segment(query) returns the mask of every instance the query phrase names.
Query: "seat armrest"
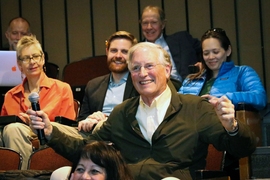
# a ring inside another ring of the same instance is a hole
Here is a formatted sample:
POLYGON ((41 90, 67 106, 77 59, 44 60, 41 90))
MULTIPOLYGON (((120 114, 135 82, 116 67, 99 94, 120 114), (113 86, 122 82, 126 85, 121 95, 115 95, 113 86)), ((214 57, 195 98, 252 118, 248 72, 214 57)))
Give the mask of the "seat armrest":
POLYGON ((237 111, 246 110, 244 111, 258 112, 258 110, 254 108, 251 104, 242 103, 238 103, 235 109, 237 111))
POLYGON ((224 171, 220 171, 216 170, 218 171, 206 170, 196 170, 195 173, 196 180, 209 179, 227 180, 228 180, 228 176, 229 177, 227 173, 224 171))
POLYGON ((61 124, 69 126, 76 127, 78 126, 78 122, 62 116, 56 116, 55 118, 55 122, 57 122, 61 124))
POLYGON ((20 123, 27 124, 21 120, 18 116, 14 115, 8 115, 6 116, 0 116, 0 126, 4 126, 10 124, 10 123, 14 123, 18 122, 20 123))

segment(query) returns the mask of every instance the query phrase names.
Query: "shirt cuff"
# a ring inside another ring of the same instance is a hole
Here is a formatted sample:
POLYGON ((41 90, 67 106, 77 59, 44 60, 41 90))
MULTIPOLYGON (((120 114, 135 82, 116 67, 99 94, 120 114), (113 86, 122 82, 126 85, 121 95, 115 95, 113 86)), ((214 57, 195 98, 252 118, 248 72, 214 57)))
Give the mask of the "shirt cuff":
POLYGON ((236 125, 235 123, 234 126, 234 130, 233 131, 229 131, 225 129, 230 136, 234 136, 238 134, 239 130, 239 126, 237 120, 235 120, 236 125))

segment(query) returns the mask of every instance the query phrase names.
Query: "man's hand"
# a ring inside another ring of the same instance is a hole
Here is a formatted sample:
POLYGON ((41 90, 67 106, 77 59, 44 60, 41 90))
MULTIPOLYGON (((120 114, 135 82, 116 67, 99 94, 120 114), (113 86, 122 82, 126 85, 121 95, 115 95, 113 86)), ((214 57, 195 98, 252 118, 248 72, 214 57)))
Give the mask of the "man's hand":
POLYGON ((83 131, 87 132, 91 131, 96 124, 100 121, 108 119, 107 118, 107 116, 101 112, 99 111, 97 112, 96 112, 90 115, 84 120, 80 121, 78 125, 78 129, 79 131, 83 130, 83 131))
POLYGON ((221 122, 223 126, 228 132, 232 132, 236 130, 237 126, 237 122, 235 119, 235 111, 234 106, 230 100, 225 96, 220 97, 222 98, 217 98, 213 96, 207 95, 205 95, 201 97, 209 98, 208 99, 208 100, 215 108, 216 113, 221 122))
POLYGON ((44 129, 44 132, 47 140, 49 140, 52 132, 53 127, 52 126, 48 117, 46 113, 42 111, 35 111, 31 109, 29 109, 25 112, 29 115, 30 121, 29 126, 30 126, 33 132, 37 134, 37 129, 44 129))

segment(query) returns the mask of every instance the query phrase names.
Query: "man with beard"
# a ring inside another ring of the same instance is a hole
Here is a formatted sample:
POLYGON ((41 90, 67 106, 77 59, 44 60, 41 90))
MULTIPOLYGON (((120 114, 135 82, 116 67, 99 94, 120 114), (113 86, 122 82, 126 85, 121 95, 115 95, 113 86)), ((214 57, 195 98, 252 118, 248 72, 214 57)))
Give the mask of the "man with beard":
POLYGON ((139 95, 133 85, 127 65, 127 57, 128 51, 133 45, 137 44, 137 40, 131 33, 124 31, 117 31, 109 37, 109 38, 106 42, 106 46, 107 64, 109 69, 112 73, 102 76, 98 77, 89 81, 86 86, 83 100, 79 115, 77 119, 78 123, 78 128, 68 126, 55 122, 51 123, 58 128, 62 132, 66 134, 74 137, 83 138, 87 137, 92 131, 99 121, 100 122, 96 129, 105 121, 110 114, 114 107, 122 102, 127 99, 139 95))
POLYGON ((129 71, 127 65, 127 55, 128 51, 133 45, 137 44, 137 39, 133 35, 128 32, 124 31, 118 31, 111 35, 106 42, 106 46, 107 64, 109 69, 111 73, 94 79, 89 81, 86 87, 81 109, 79 115, 78 119, 79 123, 78 126, 78 130, 81 131, 88 132, 92 130, 93 126, 97 124, 100 121, 106 120, 115 106, 121 103, 125 100, 132 97, 139 95, 133 86, 129 71))
POLYGON ((53 124, 59 128, 63 132, 74 137, 78 137, 81 138, 86 137, 91 133, 94 126, 99 122, 99 126, 105 121, 110 114, 114 107, 122 102, 127 99, 138 95, 138 94, 133 85, 127 65, 127 57, 128 51, 133 45, 137 44, 137 39, 133 35, 128 32, 124 31, 118 31, 111 35, 106 42, 106 46, 107 64, 109 69, 112 73, 102 76, 98 77, 89 81, 87 84, 82 104, 78 118, 78 128, 74 128, 57 123, 53 122, 53 124))

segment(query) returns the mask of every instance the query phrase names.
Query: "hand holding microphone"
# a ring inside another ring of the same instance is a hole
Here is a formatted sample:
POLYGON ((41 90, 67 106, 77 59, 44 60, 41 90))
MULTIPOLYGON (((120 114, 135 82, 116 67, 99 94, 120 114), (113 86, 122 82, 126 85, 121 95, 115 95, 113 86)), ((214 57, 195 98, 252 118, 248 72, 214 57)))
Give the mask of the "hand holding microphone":
MULTIPOLYGON (((36 92, 34 92, 30 94, 28 98, 31 103, 32 110, 37 111, 41 110, 40 109, 39 102, 38 104, 39 98, 39 94, 36 92)), ((41 145, 42 145, 46 144, 46 140, 44 132, 44 129, 37 129, 37 133, 38 137, 39 140, 41 145)))

